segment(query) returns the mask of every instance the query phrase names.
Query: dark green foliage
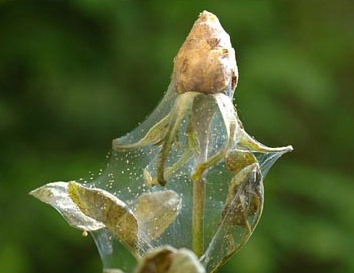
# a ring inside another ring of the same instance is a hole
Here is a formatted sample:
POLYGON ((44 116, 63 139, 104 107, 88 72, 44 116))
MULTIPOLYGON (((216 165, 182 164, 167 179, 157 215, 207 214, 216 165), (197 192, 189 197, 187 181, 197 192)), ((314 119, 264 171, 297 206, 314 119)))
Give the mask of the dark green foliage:
POLYGON ((240 78, 235 97, 239 113, 247 131, 269 146, 294 145, 295 151, 276 164, 265 180, 265 206, 262 219, 248 245, 221 270, 226 273, 354 272, 354 246, 353 117, 354 26, 353 1, 202 1, 173 1, 125 1, 62 1, 23 3, 11 1, 0 3, 0 137, 1 141, 0 174, 0 272, 18 273, 101 272, 100 260, 92 239, 82 237, 78 231, 69 227, 58 213, 27 195, 30 190, 51 181, 65 181, 77 177, 90 178, 89 170, 98 170, 105 167, 105 153, 110 150, 111 140, 131 130, 153 110, 167 88, 172 70, 172 61, 199 12, 206 9, 216 14, 230 36, 236 51, 240 74, 240 78))

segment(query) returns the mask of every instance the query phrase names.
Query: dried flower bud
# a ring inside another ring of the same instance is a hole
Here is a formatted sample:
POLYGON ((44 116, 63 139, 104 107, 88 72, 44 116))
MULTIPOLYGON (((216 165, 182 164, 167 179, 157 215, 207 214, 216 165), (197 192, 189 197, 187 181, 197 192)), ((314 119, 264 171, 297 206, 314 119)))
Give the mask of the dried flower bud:
POLYGON ((238 73, 235 56, 235 52, 231 44, 229 36, 222 27, 217 17, 213 14, 207 11, 203 11, 194 25, 185 41, 174 60, 174 69, 172 79, 175 83, 177 92, 181 94, 190 91, 194 91, 209 94, 224 92, 228 94, 232 93, 236 86, 238 78, 238 73))
POLYGON ((136 269, 135 273, 206 273, 205 270, 193 252, 187 249, 176 249, 169 246, 164 246, 166 247, 161 247, 150 249, 142 259, 136 269))

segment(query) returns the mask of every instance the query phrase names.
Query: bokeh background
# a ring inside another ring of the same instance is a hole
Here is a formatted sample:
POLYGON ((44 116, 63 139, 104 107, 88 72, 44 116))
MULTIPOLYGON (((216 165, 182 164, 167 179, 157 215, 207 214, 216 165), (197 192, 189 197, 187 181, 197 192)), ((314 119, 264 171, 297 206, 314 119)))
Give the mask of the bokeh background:
POLYGON ((130 131, 152 111, 163 95, 168 85, 172 68, 172 61, 198 14, 205 9, 215 13, 231 37, 237 52, 240 80, 235 96, 241 118, 249 132, 262 142, 271 146, 293 144, 295 151, 284 156, 271 170, 265 182, 266 192, 265 210, 261 222, 246 247, 225 266, 220 272, 229 273, 354 272, 354 183, 353 178, 354 136, 354 1, 310 1, 306 0, 290 1, 160 1, 81 1, 4 1, 0 5, 0 273, 51 273, 74 272, 96 273, 101 271, 101 263, 92 239, 82 237, 80 232, 68 226, 58 213, 28 195, 29 191, 47 182, 68 180, 86 177, 104 167, 112 139, 130 131))

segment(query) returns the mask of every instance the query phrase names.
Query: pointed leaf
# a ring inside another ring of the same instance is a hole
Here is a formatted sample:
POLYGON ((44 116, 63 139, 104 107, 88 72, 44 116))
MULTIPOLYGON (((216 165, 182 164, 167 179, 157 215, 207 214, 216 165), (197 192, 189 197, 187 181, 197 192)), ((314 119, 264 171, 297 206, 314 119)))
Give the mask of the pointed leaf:
POLYGON ((218 229, 203 257, 203 261, 207 266, 208 272, 216 272, 218 268, 224 264, 232 255, 241 249, 248 240, 255 228, 260 218, 263 208, 263 187, 261 171, 257 162, 246 167, 234 176, 231 182, 226 202, 222 214, 222 218, 218 229))
POLYGON ((192 108, 193 104, 195 98, 201 94, 194 92, 188 92, 181 95, 176 99, 175 104, 170 114, 171 115, 167 133, 160 151, 159 152, 159 156, 157 168, 157 180, 160 185, 164 186, 166 183, 164 175, 165 167, 165 163, 170 152, 172 146, 175 141, 177 135, 184 118, 188 115, 192 108))
POLYGON ((250 136, 244 129, 240 129, 239 132, 239 145, 243 148, 245 148, 255 152, 269 152, 267 153, 278 152, 285 153, 290 152, 294 149, 291 145, 282 147, 272 148, 264 145, 259 142, 250 136))
POLYGON ((125 151, 139 148, 143 146, 152 145, 156 145, 160 143, 165 137, 168 131, 170 120, 170 114, 168 114, 152 127, 142 139, 137 142, 133 143, 121 143, 119 142, 119 138, 113 140, 113 150, 120 151, 125 151))
POLYGON ((98 230, 104 228, 104 224, 91 218, 84 214, 72 200, 68 194, 68 183, 64 182, 56 182, 47 184, 32 191, 29 193, 41 201, 50 205, 56 209, 64 218, 68 223, 70 225, 76 228, 87 231, 93 231, 98 230))
POLYGON ((96 220, 105 224, 106 228, 112 232, 115 236, 128 246, 131 250, 135 250, 137 248, 138 232, 138 225, 137 220, 132 212, 125 203, 112 194, 104 190, 95 188, 89 189, 76 182, 70 182, 69 184, 68 191, 69 195, 84 214, 96 220))

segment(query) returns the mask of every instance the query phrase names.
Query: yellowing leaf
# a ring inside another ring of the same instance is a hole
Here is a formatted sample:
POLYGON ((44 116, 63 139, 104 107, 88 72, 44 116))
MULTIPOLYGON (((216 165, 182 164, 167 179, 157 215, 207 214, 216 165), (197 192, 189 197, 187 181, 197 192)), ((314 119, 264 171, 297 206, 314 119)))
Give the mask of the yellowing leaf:
POLYGON ((71 198, 84 214, 104 224, 108 230, 112 232, 115 236, 125 244, 132 250, 136 250, 138 239, 138 225, 137 220, 126 204, 115 196, 104 190, 95 188, 87 188, 76 182, 69 182, 68 193, 71 198))
POLYGON ((70 225, 76 228, 86 231, 93 231, 101 229, 105 227, 104 224, 84 214, 71 199, 68 194, 68 183, 64 182, 52 182, 54 183, 49 183, 30 192, 31 196, 32 195, 41 201, 50 205, 56 209, 64 218, 68 223, 70 225))
POLYGON ((179 213, 181 206, 182 199, 177 193, 171 190, 164 190, 166 191, 161 191, 142 194, 138 199, 137 206, 136 204, 135 211, 136 217, 137 217, 140 229, 144 231, 148 239, 154 240, 160 236, 169 226, 176 218, 179 213))

